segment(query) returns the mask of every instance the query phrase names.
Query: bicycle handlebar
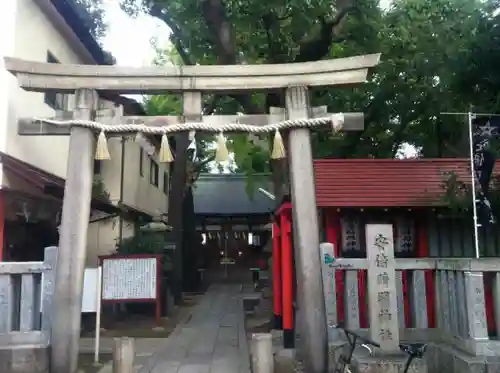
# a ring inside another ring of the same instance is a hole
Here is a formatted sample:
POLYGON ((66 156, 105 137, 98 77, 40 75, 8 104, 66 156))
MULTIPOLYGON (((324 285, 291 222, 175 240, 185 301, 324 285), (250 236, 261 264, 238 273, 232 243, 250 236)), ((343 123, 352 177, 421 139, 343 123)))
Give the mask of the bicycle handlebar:
POLYGON ((423 343, 403 343, 398 345, 401 351, 409 355, 410 357, 415 358, 422 358, 425 354, 427 348, 427 344, 423 343))
POLYGON ((366 344, 374 346, 380 348, 380 344, 368 338, 364 337, 353 331, 349 329, 345 328, 343 324, 338 324, 334 327, 341 329, 348 334, 352 335, 358 339, 366 344))

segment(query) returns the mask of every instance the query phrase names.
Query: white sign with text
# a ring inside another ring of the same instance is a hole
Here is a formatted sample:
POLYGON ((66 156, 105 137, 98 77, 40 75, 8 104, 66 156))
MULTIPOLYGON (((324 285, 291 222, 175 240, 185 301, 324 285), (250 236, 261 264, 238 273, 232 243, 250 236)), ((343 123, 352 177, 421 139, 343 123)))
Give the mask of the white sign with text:
POLYGON ((102 297, 103 301, 125 300, 154 300, 157 296, 157 257, 135 258, 118 258, 107 258, 102 260, 102 297))

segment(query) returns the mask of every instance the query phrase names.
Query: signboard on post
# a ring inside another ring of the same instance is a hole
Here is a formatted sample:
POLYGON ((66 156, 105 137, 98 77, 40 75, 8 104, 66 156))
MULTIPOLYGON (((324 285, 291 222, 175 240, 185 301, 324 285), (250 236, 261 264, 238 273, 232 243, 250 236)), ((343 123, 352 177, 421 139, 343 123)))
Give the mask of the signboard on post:
POLYGON ((156 319, 159 324, 161 313, 160 293, 161 273, 161 255, 138 254, 136 255, 117 255, 103 256, 99 257, 102 268, 102 303, 137 302, 151 302, 156 304, 156 319))

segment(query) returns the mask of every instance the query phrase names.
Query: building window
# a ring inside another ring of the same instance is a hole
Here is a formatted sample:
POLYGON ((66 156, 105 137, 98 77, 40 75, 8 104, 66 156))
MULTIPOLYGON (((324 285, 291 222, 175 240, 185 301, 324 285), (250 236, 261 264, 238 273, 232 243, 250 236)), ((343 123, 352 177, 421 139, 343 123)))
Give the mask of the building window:
POLYGON ((169 190, 169 175, 168 171, 164 171, 163 178, 163 191, 165 195, 167 195, 169 190))
MULTIPOLYGON (((68 107, 68 95, 55 91, 47 90, 44 95, 44 102, 48 105, 53 109, 63 111, 68 107)), ((60 63, 51 52, 47 52, 47 62, 52 63, 60 63)))
POLYGON ((151 158, 150 161, 150 183, 155 186, 158 186, 159 182, 159 167, 157 163, 151 158))
POLYGON ((144 152, 142 148, 143 147, 139 147, 140 156, 139 159, 139 173, 141 177, 144 177, 144 170, 143 166, 144 162, 144 152))

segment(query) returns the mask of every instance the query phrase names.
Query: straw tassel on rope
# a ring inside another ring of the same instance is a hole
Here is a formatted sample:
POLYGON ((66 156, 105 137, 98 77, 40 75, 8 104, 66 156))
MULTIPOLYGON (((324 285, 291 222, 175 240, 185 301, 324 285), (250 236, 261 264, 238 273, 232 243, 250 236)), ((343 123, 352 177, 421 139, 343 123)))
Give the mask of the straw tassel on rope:
POLYGON ((220 162, 228 161, 229 159, 229 154, 228 149, 226 144, 226 140, 222 132, 220 132, 217 136, 217 146, 215 156, 215 161, 220 162))
POLYGON ((135 136, 134 142, 135 140, 135 142, 140 144, 142 139, 143 139, 143 136, 141 132, 137 132, 135 136))
POLYGON ((160 163, 170 163, 174 161, 174 160, 170 147, 167 135, 164 133, 162 136, 161 141, 161 145, 158 157, 160 163))
POLYGON ((107 160, 111 159, 109 151, 106 137, 105 132, 101 130, 98 136, 97 141, 96 147, 95 158, 97 160, 107 160))
POLYGON ((282 159, 286 157, 286 154, 284 145, 282 137, 278 129, 275 132, 272 151, 271 156, 272 159, 282 159))

